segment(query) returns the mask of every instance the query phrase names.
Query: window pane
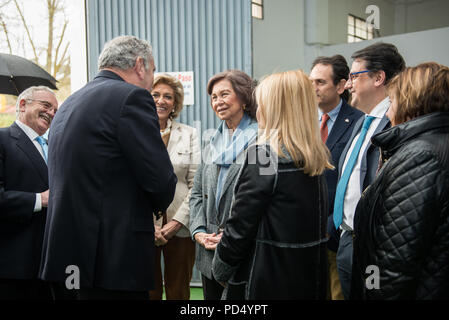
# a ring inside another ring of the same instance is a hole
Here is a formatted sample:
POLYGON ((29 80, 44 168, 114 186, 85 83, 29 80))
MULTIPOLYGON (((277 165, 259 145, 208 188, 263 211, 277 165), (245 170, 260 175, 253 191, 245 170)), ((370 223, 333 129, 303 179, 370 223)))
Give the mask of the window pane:
POLYGON ((366 25, 365 21, 358 19, 356 21, 356 25, 358 28, 362 28, 361 29, 366 27, 366 25))
POLYGON ((254 18, 263 19, 263 11, 261 6, 257 5, 254 5, 253 3, 252 8, 252 15, 254 18))
POLYGON ((356 43, 357 42, 359 42, 363 41, 363 39, 357 38, 355 38, 356 43))
POLYGON ((352 36, 348 36, 348 43, 353 43, 354 41, 354 37, 352 36))
POLYGON ((352 26, 348 26, 348 35, 354 35, 354 27, 352 26))
POLYGON ((350 16, 348 16, 348 25, 353 26, 354 24, 354 17, 350 16))
POLYGON ((358 37, 362 37, 362 33, 363 31, 361 29, 357 28, 356 31, 356 36, 358 37))

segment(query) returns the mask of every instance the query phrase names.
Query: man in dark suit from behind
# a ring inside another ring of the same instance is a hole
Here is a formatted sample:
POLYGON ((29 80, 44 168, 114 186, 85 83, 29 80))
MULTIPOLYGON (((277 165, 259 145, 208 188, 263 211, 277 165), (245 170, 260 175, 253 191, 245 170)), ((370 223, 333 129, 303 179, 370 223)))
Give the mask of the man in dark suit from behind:
POLYGON ((349 70, 346 59, 340 55, 336 55, 331 57, 319 57, 313 62, 310 77, 314 86, 318 100, 320 129, 323 142, 325 142, 331 153, 333 165, 337 168, 334 170, 327 170, 325 174, 328 187, 329 208, 328 231, 329 288, 328 297, 333 300, 344 300, 341 288, 336 262, 336 254, 338 247, 339 236, 334 226, 332 215, 335 192, 338 179, 338 162, 341 154, 352 133, 353 127, 356 122, 364 113, 350 106, 347 102, 349 97, 349 93, 345 88, 346 81, 348 80, 349 70))
POLYGON ((58 107, 58 103, 54 93, 48 87, 32 87, 25 90, 18 98, 16 106, 17 112, 17 119, 10 127, 0 129, 0 299, 48 299, 52 299, 49 285, 38 279, 38 275, 46 217, 49 191, 48 178, 48 171, 46 162, 47 150, 43 136, 48 129, 58 107))
POLYGON ((77 299, 148 299, 148 291, 154 288, 154 233, 153 214, 160 217, 172 201, 177 180, 165 146, 161 138, 156 108, 151 93, 155 68, 151 45, 146 41, 130 36, 122 36, 113 39, 106 44, 99 58, 99 73, 92 81, 69 97, 61 107, 50 130, 49 168, 50 194, 48 216, 45 232, 40 277, 45 280, 76 290, 77 299))

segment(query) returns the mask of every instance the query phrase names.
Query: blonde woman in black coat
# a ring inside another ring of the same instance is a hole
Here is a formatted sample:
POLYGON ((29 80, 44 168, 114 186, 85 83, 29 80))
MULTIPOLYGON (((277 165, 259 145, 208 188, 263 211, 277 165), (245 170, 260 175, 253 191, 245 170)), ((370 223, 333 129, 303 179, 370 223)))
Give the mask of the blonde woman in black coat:
POLYGON ((331 168, 329 151, 321 140, 316 119, 318 113, 316 98, 311 82, 302 71, 290 71, 271 75, 263 80, 256 90, 256 96, 259 107, 257 114, 260 131, 257 145, 250 147, 235 188, 235 197, 230 218, 227 223, 221 241, 217 247, 213 263, 213 276, 227 287, 225 298, 231 296, 234 300, 239 294, 242 299, 325 299, 327 271, 326 266, 326 225, 328 208, 326 183, 323 174, 326 169, 331 168))

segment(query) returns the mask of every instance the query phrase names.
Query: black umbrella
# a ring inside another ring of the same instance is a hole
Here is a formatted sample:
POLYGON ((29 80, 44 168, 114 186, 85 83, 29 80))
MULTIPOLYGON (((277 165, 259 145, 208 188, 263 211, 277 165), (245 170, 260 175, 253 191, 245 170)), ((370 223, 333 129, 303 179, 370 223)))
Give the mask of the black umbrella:
POLYGON ((54 78, 47 72, 36 64, 24 58, 9 54, 0 53, 0 93, 5 94, 18 95, 23 91, 32 86, 46 86, 52 89, 57 89, 56 84, 56 79, 54 78))

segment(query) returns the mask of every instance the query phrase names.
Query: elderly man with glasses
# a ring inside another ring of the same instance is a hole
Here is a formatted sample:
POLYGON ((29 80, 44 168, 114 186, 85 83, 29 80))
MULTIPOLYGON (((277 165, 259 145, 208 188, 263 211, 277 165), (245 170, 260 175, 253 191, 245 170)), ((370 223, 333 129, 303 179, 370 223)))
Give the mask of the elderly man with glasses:
POLYGON ((31 87, 23 92, 18 98, 16 106, 17 120, 10 127, 0 129, 0 299, 51 299, 51 293, 48 284, 38 280, 38 276, 49 194, 49 190, 47 162, 47 141, 43 136, 49 128, 58 107, 58 103, 54 93, 47 87, 31 87))
POLYGON ((371 184, 375 177, 379 161, 379 149, 370 143, 372 136, 390 126, 389 120, 385 115, 390 105, 390 101, 387 94, 386 86, 393 77, 405 68, 405 62, 394 45, 386 43, 376 43, 352 54, 354 59, 345 88, 349 90, 352 96, 351 105, 366 113, 355 125, 352 135, 341 155, 338 168, 339 176, 335 197, 333 216, 335 227, 341 235, 337 255, 337 266, 344 298, 349 300, 351 284, 353 245, 353 236, 355 212, 357 204, 364 190, 371 184))

